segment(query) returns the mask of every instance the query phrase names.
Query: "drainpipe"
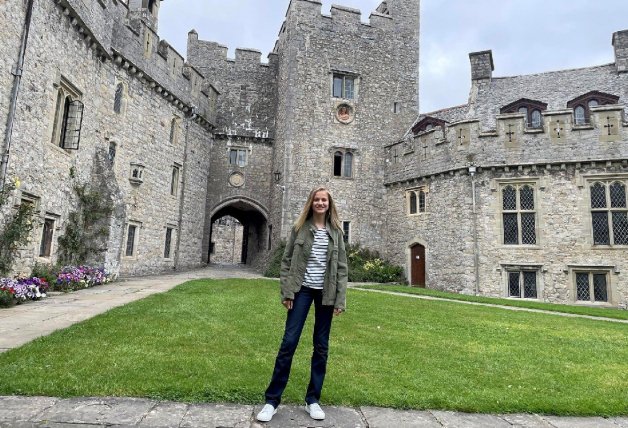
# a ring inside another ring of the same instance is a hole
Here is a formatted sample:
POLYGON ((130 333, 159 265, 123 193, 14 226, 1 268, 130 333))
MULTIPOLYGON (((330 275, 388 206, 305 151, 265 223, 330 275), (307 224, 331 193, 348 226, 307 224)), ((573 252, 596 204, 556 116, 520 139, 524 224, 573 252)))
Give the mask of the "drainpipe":
POLYGON ((479 248, 477 232, 477 219, 476 196, 475 181, 474 177, 476 172, 476 167, 472 165, 468 169, 469 173, 471 177, 472 197, 472 221, 473 231, 472 229, 474 248, 474 269, 475 279, 474 294, 477 295, 479 294, 479 248))
POLYGON ((16 108, 23 69, 24 60, 30 28, 32 18, 33 6, 34 0, 28 0, 27 9, 21 40, 21 44, 17 63, 12 73, 14 77, 13 86, 6 128, 1 160, 0 161, 0 190, 4 190, 9 159, 13 125, 15 118, 16 108))
POLYGON ((189 143, 189 135, 190 121, 194 120, 197 116, 197 108, 193 105, 191 108, 190 114, 186 116, 185 123, 184 152, 183 163, 181 170, 181 176, 180 197, 177 227, 178 228, 175 249, 174 270, 177 270, 179 266, 180 254, 180 246, 182 231, 182 221, 184 210, 185 187, 186 181, 187 162, 189 143))

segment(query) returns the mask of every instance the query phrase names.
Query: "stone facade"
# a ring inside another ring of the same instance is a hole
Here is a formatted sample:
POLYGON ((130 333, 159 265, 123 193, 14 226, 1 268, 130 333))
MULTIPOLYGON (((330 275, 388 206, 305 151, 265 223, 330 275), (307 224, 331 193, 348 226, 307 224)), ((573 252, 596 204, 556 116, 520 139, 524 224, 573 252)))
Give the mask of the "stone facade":
POLYGON ((233 59, 227 57, 227 47, 199 39, 195 30, 188 33, 187 60, 157 36, 159 0, 9 0, 0 4, 0 56, 0 110, 14 126, 4 141, 6 180, 18 176, 22 183, 3 215, 25 200, 39 207, 31 243, 22 249, 15 271, 28 271, 34 262, 55 262, 58 242, 78 204, 74 188, 87 183, 115 208, 105 223, 109 233, 91 262, 105 265, 109 271, 126 275, 190 268, 206 263, 244 263, 261 268, 277 241, 287 236, 311 188, 322 183, 331 189, 351 241, 378 251, 391 261, 405 266, 409 282, 462 293, 576 303, 627 307, 628 283, 621 273, 627 268, 625 188, 628 184, 628 72, 628 31, 617 31, 611 40, 617 61, 612 64, 524 76, 495 77, 492 51, 471 52, 471 89, 467 105, 418 114, 419 0, 386 0, 362 23, 360 11, 336 5, 324 16, 320 0, 291 0, 274 49, 264 63, 258 50, 237 48, 233 59), (83 107, 79 147, 60 127, 77 109, 78 100, 83 107), (53 225, 52 253, 42 255, 43 230, 53 225), (14 87, 20 95, 13 103, 14 87))

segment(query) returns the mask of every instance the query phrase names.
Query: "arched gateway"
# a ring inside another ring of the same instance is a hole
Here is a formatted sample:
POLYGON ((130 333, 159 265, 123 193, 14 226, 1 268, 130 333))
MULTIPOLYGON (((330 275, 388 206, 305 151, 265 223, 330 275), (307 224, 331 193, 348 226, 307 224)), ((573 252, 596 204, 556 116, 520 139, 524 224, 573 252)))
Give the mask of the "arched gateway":
POLYGON ((241 248, 236 248, 234 252, 240 255, 239 260, 234 260, 235 263, 240 263, 254 266, 258 266, 263 261, 261 256, 267 248, 269 240, 269 213, 267 208, 257 200, 243 196, 236 196, 225 199, 213 207, 210 212, 210 223, 209 232, 204 239, 203 261, 209 263, 213 261, 212 257, 216 249, 215 243, 217 239, 231 239, 228 245, 241 245, 241 248), (228 237, 219 236, 214 229, 217 221, 226 217, 231 217, 237 220, 243 227, 236 229, 241 236, 228 237))

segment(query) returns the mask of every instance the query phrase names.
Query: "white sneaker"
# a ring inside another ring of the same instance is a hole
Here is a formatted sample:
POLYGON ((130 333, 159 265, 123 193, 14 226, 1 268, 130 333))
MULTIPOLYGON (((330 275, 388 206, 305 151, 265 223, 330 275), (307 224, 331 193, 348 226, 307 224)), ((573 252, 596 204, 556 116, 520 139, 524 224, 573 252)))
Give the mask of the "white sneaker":
POLYGON ((257 420, 261 422, 267 422, 271 421, 272 417, 277 413, 277 409, 270 404, 265 404, 265 405, 262 409, 257 415, 257 420))
POLYGON ((305 408, 307 412, 309 412, 310 417, 315 420, 324 420, 325 418, 325 414, 324 412, 318 403, 313 403, 308 405, 306 404, 305 408))

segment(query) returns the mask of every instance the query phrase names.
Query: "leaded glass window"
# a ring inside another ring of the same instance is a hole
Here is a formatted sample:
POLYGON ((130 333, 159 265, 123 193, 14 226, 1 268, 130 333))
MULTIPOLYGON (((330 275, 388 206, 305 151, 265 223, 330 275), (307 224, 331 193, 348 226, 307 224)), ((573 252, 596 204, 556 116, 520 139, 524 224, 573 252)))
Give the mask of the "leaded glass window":
POLYGON ((585 110, 583 106, 578 105, 574 110, 574 114, 575 124, 578 125, 582 125, 586 124, 586 121, 585 110))
POLYGON ((353 161, 353 152, 343 150, 339 150, 334 152, 333 165, 333 175, 336 177, 344 177, 348 178, 352 177, 353 161))
POLYGON ((229 164, 234 165, 238 165, 236 166, 242 167, 246 166, 247 162, 247 149, 229 149, 229 164))
POLYGON ((531 116, 531 122, 530 127, 533 128, 540 128, 541 126, 541 122, 542 118, 541 113, 539 110, 533 110, 531 116))
POLYGON ((116 89, 114 99, 114 112, 118 114, 120 114, 121 113, 122 101, 124 90, 124 85, 120 82, 116 87, 116 89))
POLYGON ((576 272, 575 277, 576 284, 575 293, 576 300, 580 301, 599 302, 608 302, 608 272, 576 272))
POLYGON ((502 201, 503 243, 507 245, 536 245, 536 219, 534 186, 527 184, 510 184, 502 187, 502 201))
POLYGON ((135 242, 137 226, 129 224, 128 226, 127 233, 126 249, 125 254, 128 257, 132 257, 135 253, 135 242))
POLYGON ((594 245, 628 245, 628 207, 626 195, 626 181, 616 180, 605 182, 595 182, 590 187, 591 209, 591 220, 594 245))
POLYGON ((171 248, 172 236, 173 228, 167 227, 166 229, 166 233, 164 251, 164 258, 168 259, 169 257, 170 259, 171 252, 171 248))
POLYGON ((531 298, 536 299, 538 295, 537 286, 537 270, 519 270, 517 271, 508 271, 508 297, 525 298, 531 298))
POLYGON ((409 190, 407 191, 408 209, 409 214, 426 213, 427 197, 427 191, 426 187, 421 187, 421 188, 409 190))

